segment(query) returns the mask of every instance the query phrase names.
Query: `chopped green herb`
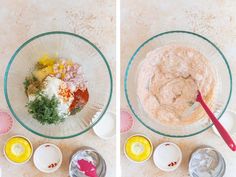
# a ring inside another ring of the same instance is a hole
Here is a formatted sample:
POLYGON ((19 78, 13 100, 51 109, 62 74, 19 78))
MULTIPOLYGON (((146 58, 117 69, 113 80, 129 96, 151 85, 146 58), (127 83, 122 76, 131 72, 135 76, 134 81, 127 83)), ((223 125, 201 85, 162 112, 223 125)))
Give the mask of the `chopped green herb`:
POLYGON ((194 103, 193 101, 189 101, 188 103, 191 107, 194 103))
POLYGON ((83 108, 80 107, 76 108, 72 110, 71 110, 70 114, 73 115, 74 115, 82 110, 82 109, 83 108))
POLYGON ((28 78, 26 78, 24 82, 23 81, 25 91, 27 91, 28 88, 30 84, 30 79, 28 78))
POLYGON ((36 97, 33 101, 31 101, 27 104, 28 110, 29 113, 32 114, 33 118, 37 120, 42 124, 56 124, 65 120, 64 119, 62 116, 59 116, 57 108, 59 103, 55 96, 54 95, 51 99, 44 95, 40 93, 36 97))

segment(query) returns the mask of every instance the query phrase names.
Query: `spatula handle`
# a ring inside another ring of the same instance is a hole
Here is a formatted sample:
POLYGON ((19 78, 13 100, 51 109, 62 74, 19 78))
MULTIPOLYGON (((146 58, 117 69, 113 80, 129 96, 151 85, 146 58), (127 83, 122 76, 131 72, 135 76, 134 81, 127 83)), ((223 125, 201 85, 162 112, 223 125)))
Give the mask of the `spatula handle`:
POLYGON ((196 100, 198 102, 199 102, 210 118, 218 131, 223 139, 224 139, 225 142, 229 147, 232 151, 236 151, 236 146, 233 140, 227 131, 218 120, 206 104, 203 99, 200 92, 198 90, 198 94, 196 100))

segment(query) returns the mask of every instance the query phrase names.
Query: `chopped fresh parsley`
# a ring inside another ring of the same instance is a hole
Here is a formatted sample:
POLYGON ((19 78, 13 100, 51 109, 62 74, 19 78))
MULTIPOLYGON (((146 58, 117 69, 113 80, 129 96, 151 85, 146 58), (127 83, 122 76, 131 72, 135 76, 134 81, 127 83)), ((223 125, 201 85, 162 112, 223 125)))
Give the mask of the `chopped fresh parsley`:
POLYGON ((25 91, 27 91, 28 88, 30 84, 31 83, 30 78, 25 78, 25 81, 23 82, 25 91))
POLYGON ((74 115, 79 112, 80 112, 82 108, 80 107, 78 107, 76 108, 72 110, 71 109, 70 115, 74 115))
POLYGON ((28 111, 31 115, 32 113, 32 117, 37 120, 42 124, 56 124, 61 122, 65 120, 64 119, 62 116, 59 116, 57 108, 59 103, 56 97, 54 95, 51 99, 44 95, 40 93, 39 93, 34 100, 29 102, 26 106, 28 107, 28 111))

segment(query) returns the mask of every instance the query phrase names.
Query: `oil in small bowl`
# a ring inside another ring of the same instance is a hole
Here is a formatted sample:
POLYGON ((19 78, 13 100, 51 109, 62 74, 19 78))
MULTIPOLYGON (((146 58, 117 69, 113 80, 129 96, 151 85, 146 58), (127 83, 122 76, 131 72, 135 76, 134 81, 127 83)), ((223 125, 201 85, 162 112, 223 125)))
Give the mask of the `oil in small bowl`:
POLYGON ((139 163, 147 161, 151 156, 153 151, 153 146, 151 142, 146 136, 137 134, 132 136, 127 139, 125 144, 124 147, 125 154, 127 158, 133 162, 139 163))
POLYGON ((12 136, 14 137, 9 138, 5 144, 4 151, 5 156, 7 160, 14 164, 23 164, 27 162, 31 157, 33 152, 33 148, 31 142, 25 137, 18 135, 16 136, 12 136))

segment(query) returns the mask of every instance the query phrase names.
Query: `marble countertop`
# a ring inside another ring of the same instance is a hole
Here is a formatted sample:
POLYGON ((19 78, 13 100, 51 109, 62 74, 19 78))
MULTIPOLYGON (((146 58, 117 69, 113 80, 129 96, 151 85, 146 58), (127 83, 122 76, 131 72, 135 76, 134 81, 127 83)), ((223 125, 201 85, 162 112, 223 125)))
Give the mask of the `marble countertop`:
MULTIPOLYGON (((8 111, 3 92, 3 75, 7 64, 14 51, 26 40, 37 34, 49 31, 62 30, 77 33, 87 38, 96 44, 106 57, 112 69, 113 75, 115 77, 115 1, 109 1, 99 0, 95 1, 91 0, 84 1, 70 0, 71 1, 57 0, 46 1, 40 0, 27 0, 23 1, 19 0, 7 1, 9 0, 1 0, 0 13, 0 25, 1 23, 0 33, 0 108, 8 111)), ((75 138, 64 140, 52 140, 43 138, 35 135, 23 128, 19 123, 15 121, 12 131, 8 135, 0 136, 0 168, 2 168, 2 177, 64 177, 68 176, 68 170, 69 160, 72 154, 81 146, 89 146, 94 148, 105 158, 107 165, 107 177, 114 177, 116 168, 115 159, 115 138, 106 141, 98 138, 91 130, 85 134, 75 138), (18 166, 10 164, 4 157, 2 149, 3 149, 4 143, 9 137, 16 134, 20 134, 28 137, 32 142, 35 150, 40 144, 47 142, 53 143, 59 146, 63 154, 63 163, 59 170, 51 174, 42 173, 34 167, 32 159, 25 165, 18 166)), ((115 112, 115 94, 113 94, 113 99, 109 109, 115 112)))
MULTIPOLYGON (((123 80, 125 71, 128 61, 138 46, 147 39, 156 34, 171 30, 185 30, 195 32, 205 36, 216 44, 224 53, 230 64, 233 76, 233 82, 236 82, 236 52, 235 48, 236 44, 236 17, 235 13, 236 9, 236 1, 228 0, 200 0, 196 1, 192 0, 187 1, 185 0, 164 0, 151 0, 147 1, 141 0, 122 0, 121 3, 121 85, 121 107, 128 107, 124 94, 123 87, 123 80)), ((137 121, 134 128, 126 134, 121 135, 121 155, 122 177, 168 177, 172 176, 179 177, 188 177, 188 162, 191 152, 200 145, 209 145, 217 149, 224 157, 227 165, 226 170, 225 177, 235 177, 236 169, 236 153, 231 151, 225 144, 222 139, 215 135, 211 129, 193 137, 177 139, 163 137, 156 134, 146 128, 137 121), (156 168, 152 159, 142 164, 135 164, 127 160, 123 152, 123 145, 126 138, 136 133, 142 133, 147 135, 152 141, 155 147, 162 142, 167 141, 171 141, 176 143, 181 147, 183 154, 183 160, 181 165, 176 171, 169 173, 163 172, 156 168)), ((235 86, 233 89, 233 94, 228 108, 236 111, 236 101, 235 86)), ((236 142, 236 135, 233 136, 236 142)))

